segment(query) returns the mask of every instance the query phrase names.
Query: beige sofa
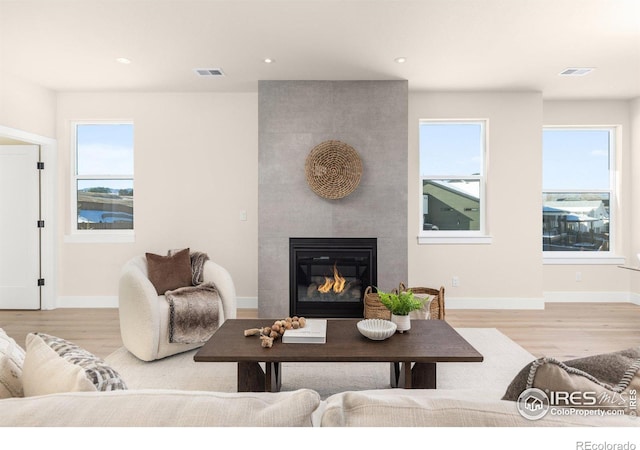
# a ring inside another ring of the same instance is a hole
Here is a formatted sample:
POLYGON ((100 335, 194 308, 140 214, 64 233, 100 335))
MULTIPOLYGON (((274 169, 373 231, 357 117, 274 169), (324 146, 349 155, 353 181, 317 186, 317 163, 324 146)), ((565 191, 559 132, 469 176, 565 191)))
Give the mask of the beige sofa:
POLYGON ((640 421, 629 416, 613 417, 556 416, 548 415, 539 421, 526 420, 518 413, 514 402, 492 400, 495 394, 461 390, 410 390, 394 389, 370 391, 347 392, 334 395, 324 400, 313 390, 303 389, 297 391, 274 393, 227 393, 169 390, 131 390, 127 391, 62 393, 28 398, 11 398, 0 400, 0 425, 12 427, 35 426, 58 427, 64 426, 83 427, 178 427, 187 426, 222 427, 227 426, 256 427, 397 427, 545 427, 590 426, 621 427, 638 426, 640 421))
POLYGON ((517 410, 515 402, 499 400, 501 392, 480 392, 476 390, 415 390, 389 389, 385 390, 346 392, 334 395, 322 402, 319 425, 325 427, 635 427, 640 426, 640 419, 628 416, 612 416, 608 417, 568 415, 562 416, 549 414, 536 421, 523 418, 517 410))
POLYGON ((192 427, 200 426, 213 427, 233 426, 250 427, 258 426, 293 427, 312 426, 312 416, 320 404, 320 397, 315 391, 305 390, 274 394, 266 393, 225 393, 194 391, 162 390, 126 390, 107 392, 77 392, 52 394, 44 396, 0 399, 0 425, 9 427, 34 426, 57 427, 67 426, 74 427, 192 427))

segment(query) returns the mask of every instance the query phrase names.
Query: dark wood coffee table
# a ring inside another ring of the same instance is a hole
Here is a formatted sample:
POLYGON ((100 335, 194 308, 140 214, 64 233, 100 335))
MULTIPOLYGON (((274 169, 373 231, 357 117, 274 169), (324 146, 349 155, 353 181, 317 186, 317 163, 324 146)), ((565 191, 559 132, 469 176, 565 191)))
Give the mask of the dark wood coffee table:
POLYGON ((262 348, 258 336, 244 337, 244 330, 269 325, 274 320, 266 319, 229 319, 218 329, 210 339, 194 356, 195 362, 238 362, 238 392, 259 391, 278 392, 281 387, 281 362, 390 362, 390 383, 392 387, 436 389, 436 362, 483 362, 483 356, 455 331, 447 322, 440 320, 412 320, 411 330, 402 334, 398 333, 383 341, 372 341, 361 335, 355 326, 360 319, 328 319, 326 344, 284 344, 278 339, 271 348, 262 348), (265 370, 259 365, 265 363, 265 370))

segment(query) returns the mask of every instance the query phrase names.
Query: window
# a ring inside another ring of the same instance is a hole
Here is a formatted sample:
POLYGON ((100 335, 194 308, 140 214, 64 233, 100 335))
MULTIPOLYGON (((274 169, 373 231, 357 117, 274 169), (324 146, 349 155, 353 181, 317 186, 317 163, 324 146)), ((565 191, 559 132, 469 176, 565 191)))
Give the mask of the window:
POLYGON ((73 137, 74 171, 72 193, 72 226, 74 234, 92 233, 96 235, 96 230, 100 230, 106 234, 131 233, 134 221, 133 212, 134 181, 133 174, 133 124, 121 122, 100 123, 74 123, 73 128, 73 137))
POLYGON ((485 217, 485 141, 486 125, 485 121, 432 121, 422 120, 420 124, 419 138, 421 198, 420 242, 454 242, 458 239, 480 238, 479 242, 483 242, 482 238, 486 238, 484 221, 485 217))
POLYGON ((615 192, 614 190, 615 132, 614 128, 544 128, 543 133, 543 206, 542 215, 543 251, 559 256, 566 255, 570 252, 572 257, 585 257, 584 253, 574 252, 596 252, 600 254, 611 251, 612 223, 614 219, 615 192))

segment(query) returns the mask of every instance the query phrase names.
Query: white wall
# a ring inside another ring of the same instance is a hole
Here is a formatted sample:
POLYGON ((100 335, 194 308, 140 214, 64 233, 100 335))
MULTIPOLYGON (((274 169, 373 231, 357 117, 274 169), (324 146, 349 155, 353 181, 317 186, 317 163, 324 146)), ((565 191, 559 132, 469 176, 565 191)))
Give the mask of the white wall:
MULTIPOLYGON (((638 208, 640 196, 640 97, 629 102, 630 112, 631 146, 631 168, 632 172, 631 187, 631 195, 633 200, 631 209, 630 252, 627 262, 627 264, 640 268, 640 260, 637 259, 636 254, 640 253, 640 235, 637 231, 640 227, 640 208, 638 208)), ((636 303, 640 304, 640 272, 629 272, 631 279, 631 286, 632 300, 636 303)))
MULTIPOLYGON (((598 126, 619 125, 621 129, 616 166, 618 185, 618 219, 615 226, 616 238, 615 249, 611 248, 616 255, 629 258, 633 244, 631 231, 632 201, 632 189, 631 180, 633 176, 630 139, 632 134, 630 123, 630 103, 626 101, 544 101, 544 125, 594 125, 598 126)), ((544 290, 549 293, 568 292, 584 293, 586 296, 576 298, 587 299, 586 292, 594 300, 599 292, 603 301, 610 299, 623 299, 630 289, 630 272, 620 268, 615 264, 601 265, 544 265, 544 290), (576 272, 580 272, 582 280, 576 282, 576 272), (619 293, 618 298, 614 293, 619 293)), ((559 296, 553 294, 554 298, 559 296)))
POLYGON ((409 227, 408 231, 409 263, 409 286, 445 286, 447 303, 468 307, 540 307, 543 295, 542 284, 541 237, 541 151, 542 95, 535 93, 409 93, 409 227), (418 123, 420 119, 489 119, 488 134, 487 228, 494 241, 490 244, 474 244, 421 245, 416 242, 420 226, 419 207, 420 200, 419 173, 418 123), (460 287, 451 287, 452 276, 459 277, 460 287))
POLYGON ((50 138, 55 138, 55 114, 56 96, 54 92, 14 76, 4 71, 0 71, 0 125, 50 138))
MULTIPOLYGON (((59 138, 58 193, 58 238, 59 296, 63 303, 85 306, 104 298, 115 299, 119 269, 129 257, 148 251, 162 253, 168 249, 188 246, 206 252, 232 272, 241 299, 257 297, 258 99, 255 93, 221 94, 154 94, 106 93, 80 94, 58 93, 57 113, 47 119, 47 114, 28 114, 23 108, 3 108, 0 123, 59 138), (64 235, 70 232, 70 121, 90 119, 132 119, 135 123, 136 206, 136 242, 129 244, 65 244, 64 235), (240 210, 247 210, 248 221, 239 221, 240 210)), ((629 258, 640 250, 640 238, 633 232, 640 222, 640 213, 632 208, 631 197, 640 198, 640 183, 628 181, 640 171, 640 158, 631 158, 631 149, 640 150, 640 100, 599 102, 543 101, 540 93, 409 93, 408 234, 409 286, 446 286, 449 307, 532 307, 547 293, 596 295, 635 292, 640 299, 640 274, 607 265, 579 266, 543 266, 541 255, 540 215, 541 205, 541 128, 543 124, 620 124, 624 127, 620 169, 624 181, 622 188, 621 252, 629 258), (418 121, 422 118, 487 118, 489 122, 489 144, 488 229, 494 240, 491 245, 419 245, 416 238, 419 231, 418 121), (451 287, 452 276, 460 277, 460 287, 451 287), (580 270, 584 279, 577 284, 574 273, 580 270), (637 138, 629 144, 631 133, 637 138)), ((39 98, 40 108, 55 105, 55 96, 35 88, 28 97, 39 98)), ((5 99, 7 89, 0 90, 5 99)))
POLYGON ((208 253, 211 259, 226 267, 232 273, 239 297, 257 297, 257 189, 258 165, 257 94, 249 93, 227 94, 197 93, 164 94, 98 93, 93 94, 61 93, 58 97, 57 117, 58 121, 59 167, 59 288, 60 304, 89 306, 91 302, 116 297, 119 271, 125 261, 134 255, 150 252, 165 254, 168 249, 188 247, 208 253), (82 244, 65 242, 64 237, 71 229, 70 206, 70 137, 72 120, 108 120, 126 119, 134 122, 135 167, 134 196, 135 243, 114 244, 82 244), (240 221, 240 210, 247 210, 247 221, 240 221))
POLYGON ((47 169, 41 175, 41 206, 42 218, 47 225, 42 233, 41 264, 41 275, 46 280, 41 292, 42 309, 49 309, 55 306, 57 294, 56 240, 55 219, 56 215, 55 169, 57 162, 57 150, 55 138, 56 119, 55 114, 56 94, 49 90, 13 76, 0 69, 0 143, 34 143, 41 146, 41 159, 47 169))

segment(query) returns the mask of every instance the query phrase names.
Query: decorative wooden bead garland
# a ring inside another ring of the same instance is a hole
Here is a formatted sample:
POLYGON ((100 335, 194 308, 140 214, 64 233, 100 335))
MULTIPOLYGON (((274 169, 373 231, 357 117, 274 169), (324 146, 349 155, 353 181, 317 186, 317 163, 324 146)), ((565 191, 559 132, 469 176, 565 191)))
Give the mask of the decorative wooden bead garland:
POLYGON ((282 336, 286 330, 293 329, 304 328, 306 324, 306 319, 302 317, 293 316, 295 317, 288 317, 282 320, 277 320, 269 327, 255 328, 244 330, 244 337, 250 336, 259 335, 261 342, 261 346, 265 348, 270 348, 273 346, 273 342, 282 336))

